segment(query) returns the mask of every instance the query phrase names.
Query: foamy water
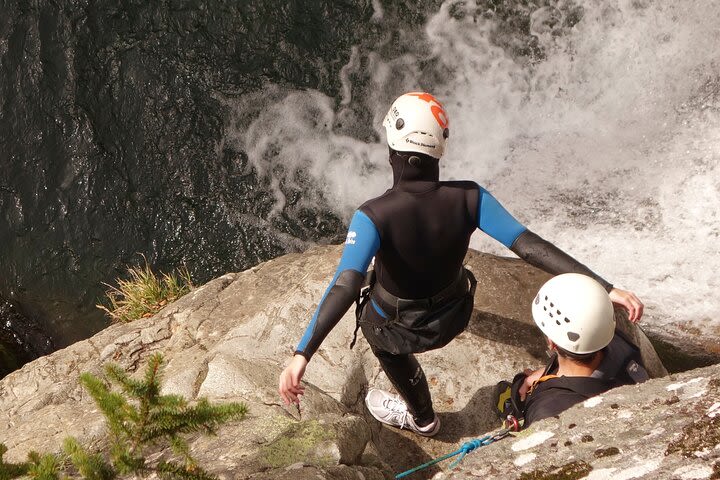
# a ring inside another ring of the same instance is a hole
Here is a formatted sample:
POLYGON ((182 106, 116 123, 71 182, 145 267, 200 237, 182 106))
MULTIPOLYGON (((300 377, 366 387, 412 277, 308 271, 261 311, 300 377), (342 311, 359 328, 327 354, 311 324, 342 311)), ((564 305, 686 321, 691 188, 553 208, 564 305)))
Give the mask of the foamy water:
MULTIPOLYGON (((660 2, 637 0, 610 2, 581 2, 585 13, 577 25, 559 30, 555 22, 568 12, 544 8, 533 13, 531 27, 547 57, 534 63, 519 61, 490 41, 495 24, 466 5, 447 1, 421 30, 399 35, 407 44, 399 56, 382 41, 370 50, 354 48, 340 78, 344 87, 337 99, 318 92, 288 90, 269 84, 262 93, 226 101, 233 107, 225 141, 246 152, 254 168, 273 179, 277 201, 275 212, 281 211, 285 201, 280 184, 312 185, 303 202, 334 209, 348 219, 358 205, 388 188, 391 178, 381 121, 393 98, 406 91, 426 88, 443 100, 451 119, 451 140, 442 164, 442 178, 472 178, 490 190, 523 224, 568 252, 617 285, 635 291, 648 305, 644 324, 657 331, 676 323, 688 323, 702 333, 720 336, 720 301, 717 297, 720 223, 716 209, 720 203, 720 74, 717 53, 720 49, 720 4, 706 1, 660 2)), ((505 256, 512 253, 478 233, 471 244, 476 248, 505 256)), ((374 21, 382 21, 383 11, 377 7, 374 21)))

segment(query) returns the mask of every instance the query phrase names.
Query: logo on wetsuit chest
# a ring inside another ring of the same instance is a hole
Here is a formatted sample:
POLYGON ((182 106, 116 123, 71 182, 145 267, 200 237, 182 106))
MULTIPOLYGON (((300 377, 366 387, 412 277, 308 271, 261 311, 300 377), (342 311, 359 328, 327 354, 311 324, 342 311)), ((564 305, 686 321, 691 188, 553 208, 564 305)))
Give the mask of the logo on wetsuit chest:
POLYGON ((357 233, 354 231, 349 231, 347 235, 346 241, 345 243, 350 245, 354 245, 356 242, 357 233))

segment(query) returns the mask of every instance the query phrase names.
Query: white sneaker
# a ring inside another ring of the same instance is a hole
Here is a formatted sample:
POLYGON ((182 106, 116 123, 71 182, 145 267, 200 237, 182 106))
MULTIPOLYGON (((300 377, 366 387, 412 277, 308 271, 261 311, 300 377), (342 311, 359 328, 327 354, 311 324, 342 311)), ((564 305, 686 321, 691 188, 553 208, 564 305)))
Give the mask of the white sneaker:
POLYGON ((429 425, 421 427, 416 424, 404 401, 397 396, 393 396, 383 390, 377 389, 370 389, 367 394, 365 400, 368 409, 372 416, 381 422, 398 428, 410 430, 418 434, 429 437, 434 435, 439 431, 440 425, 440 421, 437 415, 429 425))

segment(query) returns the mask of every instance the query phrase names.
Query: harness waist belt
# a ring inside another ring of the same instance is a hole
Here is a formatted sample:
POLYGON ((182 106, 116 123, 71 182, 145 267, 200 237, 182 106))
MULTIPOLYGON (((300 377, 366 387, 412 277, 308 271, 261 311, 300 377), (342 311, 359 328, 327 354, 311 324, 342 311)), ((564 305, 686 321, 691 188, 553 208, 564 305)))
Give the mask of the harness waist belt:
POLYGON ((372 296, 377 298, 388 306, 399 309, 415 306, 431 306, 442 302, 445 300, 458 298, 468 292, 472 287, 472 282, 468 277, 475 279, 469 271, 462 267, 458 272, 457 277, 446 287, 436 294, 430 297, 419 299, 406 299, 395 296, 389 292, 377 281, 372 288, 372 296))

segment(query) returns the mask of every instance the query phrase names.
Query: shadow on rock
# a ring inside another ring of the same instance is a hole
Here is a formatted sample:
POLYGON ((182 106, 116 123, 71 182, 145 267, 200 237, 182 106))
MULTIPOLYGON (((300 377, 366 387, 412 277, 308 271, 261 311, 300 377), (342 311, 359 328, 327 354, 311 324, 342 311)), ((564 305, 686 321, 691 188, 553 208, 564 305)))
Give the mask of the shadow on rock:
POLYGON ((537 327, 523 322, 500 316, 487 312, 475 310, 466 330, 468 332, 490 341, 504 344, 524 349, 533 357, 543 360, 546 358, 545 354, 546 346, 541 333, 537 327))
MULTIPOLYGON (((425 463, 435 458, 454 451, 461 447, 460 440, 472 437, 478 437, 501 426, 491 406, 494 385, 481 387, 461 411, 448 413, 438 413, 443 427, 435 437, 427 438, 409 432, 379 425, 376 421, 372 429, 372 441, 380 458, 395 475, 425 463)), ((441 463, 412 474, 415 479, 429 478, 441 471, 445 471, 454 459, 450 459, 441 463)))
POLYGON ((454 445, 464 439, 471 437, 478 437, 493 430, 500 428, 501 422, 495 414, 492 404, 494 385, 479 388, 462 410, 455 412, 440 413, 439 416, 443 427, 434 439, 454 445))
MULTIPOLYGON (((380 459, 387 465, 393 476, 427 462, 433 458, 422 447, 427 443, 436 441, 405 431, 401 431, 390 427, 381 426, 377 429, 373 428, 372 439, 380 459)), ((411 475, 414 480, 427 479, 441 471, 441 466, 432 466, 411 475)))
POLYGON ((364 407, 364 399, 368 389, 368 385, 369 381, 366 375, 363 365, 358 363, 354 367, 350 372, 343 387, 341 397, 341 403, 352 411, 360 414, 364 414, 368 420, 372 418, 364 407))

